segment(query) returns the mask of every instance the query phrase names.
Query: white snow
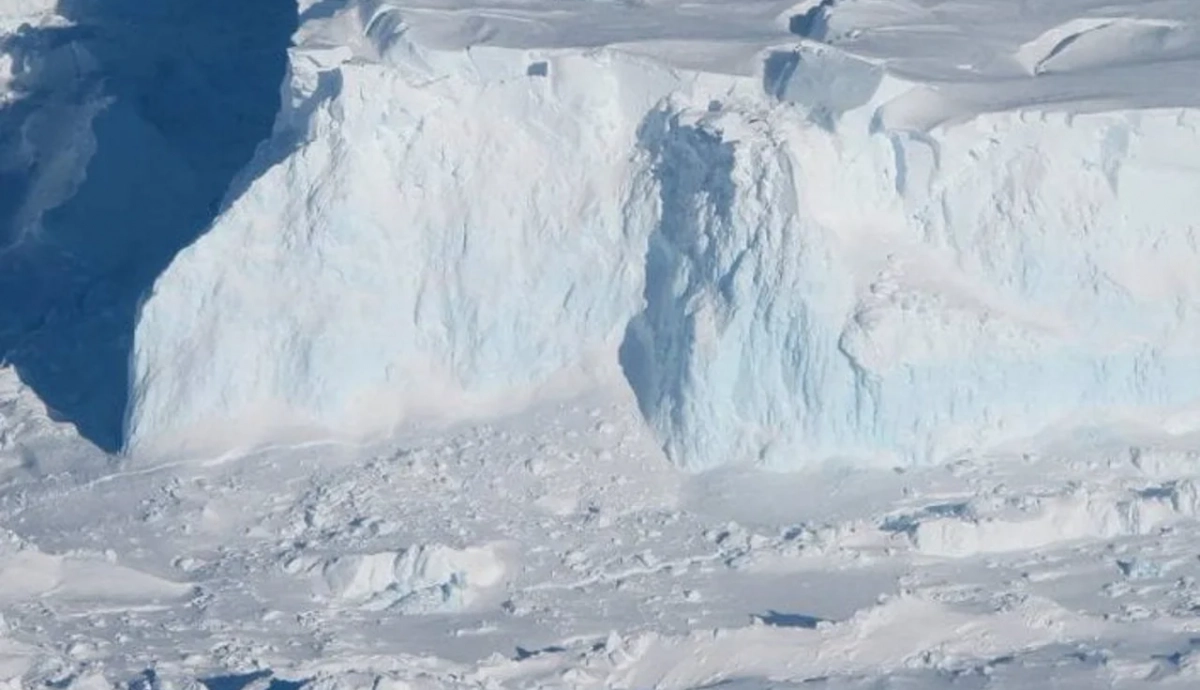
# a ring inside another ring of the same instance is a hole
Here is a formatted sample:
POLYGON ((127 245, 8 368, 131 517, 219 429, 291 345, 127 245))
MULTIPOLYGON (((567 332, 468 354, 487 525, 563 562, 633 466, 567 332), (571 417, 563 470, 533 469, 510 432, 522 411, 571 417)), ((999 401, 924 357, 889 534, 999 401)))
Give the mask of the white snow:
MULTIPOLYGON (((1138 47, 1128 64, 1176 62, 1195 53, 1181 14, 1122 21, 1084 17, 1048 30, 998 13, 996 33, 1038 30, 1024 43, 988 47, 1026 71, 1063 75, 1061 98, 969 102, 980 84, 1016 99, 1038 80, 1000 71, 949 85, 902 54, 893 65, 866 39, 796 44, 770 32, 758 37, 754 61, 699 65, 636 35, 617 47, 544 46, 540 29, 517 30, 506 12, 479 25, 438 12, 353 2, 304 22, 292 53, 288 103, 252 169, 257 176, 200 240, 179 254, 143 305, 135 336, 126 445, 137 455, 225 450, 263 443, 329 437, 359 439, 419 419, 457 419, 518 409, 529 398, 582 390, 615 375, 617 360, 671 459, 691 469, 748 461, 787 470, 834 460, 905 465, 942 461, 1042 434, 1122 421, 1162 429, 1195 411, 1200 380, 1195 276, 1200 137, 1191 99, 1157 90, 1117 94, 1103 113, 1087 93, 1111 61, 1090 44, 1117 34, 1138 47)), ((712 43, 748 40, 731 24, 712 43)))
POLYGON ((1038 687, 1048 677, 1067 687, 1187 687, 1194 678, 1194 603, 1200 600, 1200 562, 1195 558, 1196 468, 1171 464, 1176 452, 1167 442, 1073 450, 1072 457, 982 459, 905 472, 861 470, 784 475, 728 470, 689 477, 663 462, 627 394, 619 389, 568 401, 539 403, 521 415, 490 423, 402 436, 368 447, 318 444, 213 460, 23 476, 0 474, 0 523, 10 527, 0 552, 0 677, 23 689, 55 684, 88 690, 113 687, 196 688, 197 679, 249 689, 296 681, 308 688, 591 688, 804 687, 821 678, 829 688, 916 687, 940 690, 985 682, 998 690, 1038 687), (574 499, 548 512, 539 506, 555 495, 574 499))
POLYGON ((98 603, 104 607, 144 608, 169 601, 181 602, 193 591, 189 585, 172 582, 113 563, 102 554, 73 554, 65 556, 45 554, 8 533, 2 533, 0 539, 0 604, 9 606, 36 599, 55 602, 56 607, 92 610, 98 603))

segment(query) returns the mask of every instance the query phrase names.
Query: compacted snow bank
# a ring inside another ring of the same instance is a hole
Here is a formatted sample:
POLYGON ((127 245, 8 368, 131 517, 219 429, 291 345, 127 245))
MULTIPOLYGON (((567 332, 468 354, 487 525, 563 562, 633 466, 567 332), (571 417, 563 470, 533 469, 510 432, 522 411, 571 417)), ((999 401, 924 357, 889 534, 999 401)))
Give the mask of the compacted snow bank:
MULTIPOLYGON (((1055 42, 1052 27, 1005 25, 982 30, 1030 34, 982 70, 948 77, 912 55, 887 68, 885 38, 855 44, 853 2, 827 7, 821 43, 787 37, 785 17, 756 36, 734 22, 685 46, 667 36, 628 36, 624 45, 594 48, 562 14, 522 34, 517 10, 465 20, 433 9, 407 12, 384 1, 305 5, 276 130, 213 228, 162 273, 140 311, 134 346, 126 444, 135 453, 221 450, 269 441, 376 434, 406 419, 484 414, 622 371, 670 458, 689 469, 745 461, 793 469, 833 459, 905 463, 940 461, 1041 434, 1121 421, 1179 433, 1194 427, 1200 367, 1195 211, 1200 210, 1200 117, 1182 92, 1121 87, 1106 101, 1096 94, 1114 59, 1095 54, 1093 41, 1055 42), (1039 95, 1047 77, 1057 80, 1059 96, 1039 95), (735 56, 722 65, 697 54, 735 56), (977 98, 985 84, 1000 96, 977 98)), ((1158 43, 1135 40, 1137 64, 1191 59, 1192 33, 1168 23, 1158 43)))

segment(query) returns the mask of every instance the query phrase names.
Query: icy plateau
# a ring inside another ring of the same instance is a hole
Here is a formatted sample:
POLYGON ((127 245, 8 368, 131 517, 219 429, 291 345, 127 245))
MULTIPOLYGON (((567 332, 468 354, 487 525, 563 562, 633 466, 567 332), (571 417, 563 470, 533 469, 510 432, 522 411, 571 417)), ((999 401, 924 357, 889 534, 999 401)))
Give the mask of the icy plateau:
POLYGON ((155 458, 317 438, 363 438, 407 422, 486 415, 611 377, 624 377, 669 457, 690 470, 746 461, 788 470, 829 462, 916 465, 1088 431, 1188 433, 1200 426, 1200 121, 1195 28, 1181 20, 1187 3, 1152 3, 1109 17, 1100 3, 1074 0, 1038 20, 971 17, 972 5, 952 7, 962 35, 921 34, 920 3, 892 2, 894 31, 873 34, 855 22, 855 2, 806 6, 761 2, 660 11, 650 3, 635 26, 608 26, 586 12, 507 4, 465 15, 369 0, 302 2, 275 128, 231 189, 215 222, 158 276, 136 315, 124 442, 132 455, 155 458))

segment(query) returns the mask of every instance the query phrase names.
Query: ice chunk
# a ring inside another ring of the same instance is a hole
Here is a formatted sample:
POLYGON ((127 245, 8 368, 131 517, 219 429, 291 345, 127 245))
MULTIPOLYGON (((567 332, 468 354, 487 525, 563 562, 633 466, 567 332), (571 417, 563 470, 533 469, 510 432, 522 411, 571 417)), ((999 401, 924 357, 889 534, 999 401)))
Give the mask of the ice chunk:
POLYGON ((1160 577, 1164 574, 1164 569, 1162 565, 1142 558, 1134 557, 1129 559, 1119 560, 1117 562, 1118 567, 1125 576, 1131 580, 1137 580, 1152 579, 1160 577))
POLYGON ((288 569, 312 573, 317 584, 315 593, 328 601, 358 606, 370 610, 390 609, 413 614, 461 610, 478 600, 480 596, 503 579, 506 569, 499 544, 457 549, 437 544, 422 544, 397 552, 341 555, 307 564, 296 564, 288 569))

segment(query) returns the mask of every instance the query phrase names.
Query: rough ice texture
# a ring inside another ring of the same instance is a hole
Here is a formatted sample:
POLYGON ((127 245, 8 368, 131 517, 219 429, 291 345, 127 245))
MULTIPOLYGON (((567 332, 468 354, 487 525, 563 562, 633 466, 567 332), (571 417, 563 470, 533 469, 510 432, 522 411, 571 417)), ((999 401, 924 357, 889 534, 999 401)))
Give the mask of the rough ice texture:
POLYGON ((673 120, 655 145, 663 211, 649 244, 645 311, 635 321, 625 358, 647 414, 674 457, 699 467, 752 457, 783 468, 819 459, 888 457, 902 463, 943 460, 1049 429, 1128 416, 1160 425, 1195 402, 1198 379, 1197 332, 1196 225, 1188 216, 1200 178, 1187 161, 1200 153, 1195 114, 1189 112, 1078 116, 993 115, 932 135, 879 132, 859 137, 827 135, 818 128, 778 126, 767 136, 704 114, 692 125, 673 120), (737 128, 737 146, 722 142, 719 132, 737 128))
POLYGON ((409 415, 506 403, 514 392, 581 364, 590 347, 614 351, 630 314, 637 308, 646 221, 630 216, 644 205, 622 205, 636 172, 631 162, 636 124, 622 117, 622 109, 648 110, 653 102, 623 89, 625 64, 571 56, 556 60, 549 78, 529 76, 519 54, 476 51, 437 71, 404 54, 404 63, 349 64, 314 76, 295 111, 284 116, 275 146, 297 137, 302 142, 255 180, 205 237, 180 255, 145 304, 138 327, 129 436, 132 443, 204 427, 214 431, 205 441, 257 440, 274 435, 372 431, 409 415))
POLYGON ((468 607, 489 589, 502 581, 505 571, 502 548, 495 544, 457 549, 438 544, 422 544, 397 552, 341 555, 311 562, 300 559, 288 565, 288 572, 303 573, 315 581, 314 596, 335 604, 346 604, 370 610, 390 609, 398 612, 413 614, 460 611, 468 607))
POLYGON ((670 458, 691 469, 744 461, 791 469, 829 460, 908 463, 935 462, 1052 432, 1121 420, 1181 431, 1193 428, 1200 378, 1196 217, 1200 206, 1200 116, 1188 109, 1130 109, 1082 115, 1006 111, 961 116, 961 105, 822 47, 767 51, 755 77, 671 69, 611 50, 425 49, 387 6, 363 3, 309 22, 291 59, 290 100, 241 193, 210 230, 161 276, 143 308, 136 334, 127 436, 130 449, 215 449, 305 436, 362 436, 419 414, 459 415, 501 408, 599 357, 619 364, 670 458))

